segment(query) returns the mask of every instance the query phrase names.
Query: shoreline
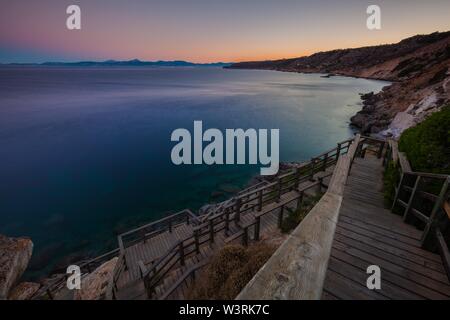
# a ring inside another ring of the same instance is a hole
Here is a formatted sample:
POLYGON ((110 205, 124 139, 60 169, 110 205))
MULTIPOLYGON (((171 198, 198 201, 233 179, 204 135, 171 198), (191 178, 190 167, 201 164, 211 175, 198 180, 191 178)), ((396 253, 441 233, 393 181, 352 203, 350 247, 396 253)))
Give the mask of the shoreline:
POLYGON ((382 45, 320 52, 307 56, 296 58, 278 60, 242 62, 231 65, 228 69, 255 69, 302 73, 322 73, 330 77, 335 75, 365 79, 387 81, 392 82, 380 92, 371 96, 365 95, 363 109, 356 114, 350 119, 351 123, 365 134, 380 134, 397 138, 404 130, 421 122, 431 114, 439 110, 450 101, 450 31, 409 37, 397 43, 382 45))
POLYGON ((380 130, 376 132, 370 132, 364 125, 364 121, 359 121, 358 118, 354 118, 359 114, 367 112, 368 109, 372 109, 376 107, 376 103, 380 100, 373 101, 371 97, 376 97, 385 90, 389 90, 392 86, 396 84, 401 83, 401 81, 393 79, 392 80, 384 78, 376 77, 372 77, 353 75, 342 73, 313 72, 290 70, 264 69, 247 68, 235 67, 230 66, 228 67, 224 67, 224 69, 244 70, 259 70, 279 72, 288 73, 294 73, 310 75, 324 75, 320 78, 346 77, 345 78, 369 80, 382 81, 387 83, 379 92, 375 93, 374 92, 360 93, 361 100, 362 104, 362 108, 356 114, 349 118, 349 127, 356 132, 363 134, 370 134, 374 136, 385 136, 379 133, 380 130))

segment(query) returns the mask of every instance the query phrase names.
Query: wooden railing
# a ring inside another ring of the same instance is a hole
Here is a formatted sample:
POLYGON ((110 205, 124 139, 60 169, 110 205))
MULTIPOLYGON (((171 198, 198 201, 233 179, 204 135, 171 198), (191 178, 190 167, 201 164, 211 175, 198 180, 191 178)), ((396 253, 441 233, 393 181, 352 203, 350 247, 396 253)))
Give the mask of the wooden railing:
POLYGON ((197 225, 200 221, 198 218, 190 209, 185 209, 181 211, 158 220, 131 230, 121 234, 118 237, 119 248, 122 253, 126 248, 140 242, 144 242, 149 239, 157 235, 166 231, 172 232, 173 228, 178 225, 183 223, 197 225))
MULTIPOLYGON (((300 184, 313 179, 315 174, 325 170, 336 163, 340 157, 348 152, 353 139, 349 139, 340 143, 334 148, 314 158, 300 167, 276 177, 274 181, 263 186, 238 195, 224 207, 220 213, 208 216, 206 220, 196 225, 191 235, 173 245, 164 255, 147 267, 148 263, 140 262, 139 266, 142 278, 149 298, 153 297, 155 289, 169 272, 177 266, 184 266, 186 260, 190 255, 199 253, 201 245, 207 243, 214 243, 216 234, 222 231, 228 234, 232 222, 239 224, 242 215, 255 211, 261 212, 264 207, 271 203, 281 203, 275 208, 287 206, 280 201, 283 195, 293 190, 297 190, 300 184)), ((119 245, 122 251, 130 245, 143 240, 149 226, 160 222, 160 221, 130 231, 119 236, 119 245), (124 238, 136 234, 140 235, 125 245, 124 238)), ((267 211, 255 216, 254 224, 244 226, 242 236, 248 235, 249 228, 254 226, 256 230, 256 235, 259 239, 260 219, 267 211)), ((290 202, 297 200, 303 196, 304 191, 318 185, 323 186, 323 177, 316 182, 310 185, 304 190, 299 190, 299 196, 290 202)))
MULTIPOLYGON (((64 272, 56 277, 50 281, 44 286, 39 289, 33 297, 32 299, 47 299, 54 300, 56 292, 66 285, 67 280, 69 275, 64 272)), ((104 254, 94 258, 76 263, 72 264, 79 266, 82 274, 87 274, 93 271, 102 264, 119 255, 119 248, 117 248, 104 254)))
POLYGON ((348 149, 348 154, 340 157, 334 171, 326 193, 306 216, 283 244, 278 249, 241 292, 236 299, 241 300, 287 299, 291 300, 304 299, 320 299, 327 269, 328 261, 331 253, 331 249, 342 200, 345 185, 351 164, 359 146, 360 137, 358 134, 348 149))
POLYGON ((193 283, 196 279, 196 274, 199 272, 208 265, 210 261, 209 260, 205 260, 203 261, 198 263, 190 268, 171 286, 159 299, 160 300, 166 300, 181 286, 190 279, 193 283))
POLYGON ((358 148, 355 154, 355 157, 359 157, 364 158, 367 151, 370 151, 376 154, 378 158, 382 158, 384 153, 386 144, 386 140, 379 139, 372 137, 365 136, 361 136, 360 142, 359 143, 358 148))
POLYGON ((448 209, 450 175, 416 172, 412 171, 405 154, 398 151, 397 141, 390 140, 384 160, 385 168, 392 162, 396 171, 398 170, 400 178, 398 182, 395 186, 395 196, 390 210, 394 211, 398 208, 403 210, 403 220, 408 223, 412 223, 423 228, 423 232, 421 242, 423 247, 429 250, 438 251, 441 255, 447 274, 450 280, 450 256, 447 244, 443 235, 444 231, 449 229, 450 213, 448 209))
POLYGON ((187 259, 192 255, 200 253, 200 249, 203 244, 216 242, 215 241, 216 234, 222 231, 228 232, 230 223, 235 221, 233 216, 229 215, 228 211, 220 216, 209 217, 208 221, 194 228, 193 234, 174 244, 164 255, 154 262, 148 267, 140 260, 139 265, 140 271, 148 297, 151 298, 154 294, 155 289, 161 282, 169 272, 180 266, 184 266, 187 259))
MULTIPOLYGON (((336 164, 340 156, 346 154, 353 140, 349 139, 342 142, 338 143, 336 147, 317 156, 295 169, 291 170, 286 173, 277 176, 274 181, 254 190, 248 192, 235 197, 234 202, 228 208, 233 207, 236 221, 240 221, 240 215, 256 209, 260 211, 263 206, 273 201, 279 201, 284 193, 289 192, 298 188, 299 184, 312 179, 315 174, 322 171, 326 171, 327 168, 336 164)), ((218 216, 222 216, 221 212, 218 216)))
POLYGON ((332 175, 332 173, 330 173, 311 183, 304 187, 299 190, 297 190, 298 194, 283 201, 278 202, 273 205, 269 205, 259 212, 255 213, 254 220, 243 225, 241 230, 233 235, 234 236, 228 238, 226 241, 230 243, 236 240, 241 239, 242 245, 247 246, 250 240, 250 232, 253 228, 253 241, 259 241, 260 237, 261 225, 261 219, 266 215, 276 210, 279 210, 278 214, 277 223, 277 227, 281 230, 286 213, 289 209, 289 205, 294 202, 297 202, 294 210, 299 209, 302 204, 305 197, 305 192, 313 188, 318 188, 318 192, 321 192, 322 188, 327 187, 322 180, 332 175))

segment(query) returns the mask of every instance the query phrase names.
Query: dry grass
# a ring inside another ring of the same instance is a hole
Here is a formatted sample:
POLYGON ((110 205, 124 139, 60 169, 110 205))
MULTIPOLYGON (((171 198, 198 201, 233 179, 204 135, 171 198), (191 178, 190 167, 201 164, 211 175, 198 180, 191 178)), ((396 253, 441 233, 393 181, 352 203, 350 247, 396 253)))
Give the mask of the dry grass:
POLYGON ((210 264, 200 276, 187 295, 187 299, 200 300, 230 300, 234 299, 276 250, 275 246, 264 243, 259 243, 246 248, 239 245, 230 245, 223 248, 213 257, 210 264))

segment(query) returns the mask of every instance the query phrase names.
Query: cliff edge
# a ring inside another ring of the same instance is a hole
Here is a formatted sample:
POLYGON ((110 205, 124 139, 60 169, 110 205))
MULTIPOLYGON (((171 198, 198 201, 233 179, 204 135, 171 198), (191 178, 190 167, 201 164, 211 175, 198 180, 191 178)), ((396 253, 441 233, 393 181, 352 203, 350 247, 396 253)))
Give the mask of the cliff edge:
POLYGON ((27 238, 11 238, 1 235, 0 236, 0 300, 4 300, 7 299, 10 291, 15 286, 27 267, 32 254, 33 244, 31 240, 27 238))
POLYGON ((317 53, 310 56, 283 60, 252 62, 244 62, 233 64, 228 68, 241 69, 261 69, 291 72, 312 73, 323 73, 372 79, 393 81, 393 83, 376 94, 370 93, 362 95, 363 109, 351 118, 351 124, 359 129, 364 133, 379 133, 389 136, 399 136, 403 130, 418 123, 450 101, 450 31, 448 32, 437 32, 427 35, 419 35, 402 40, 399 43, 350 49, 343 49, 317 53))

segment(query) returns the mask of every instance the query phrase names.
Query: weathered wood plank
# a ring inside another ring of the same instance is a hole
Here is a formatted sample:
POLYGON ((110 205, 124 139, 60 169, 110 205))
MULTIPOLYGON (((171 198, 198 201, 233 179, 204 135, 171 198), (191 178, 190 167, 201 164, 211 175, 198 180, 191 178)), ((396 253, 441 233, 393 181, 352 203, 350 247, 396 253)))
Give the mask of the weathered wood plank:
MULTIPOLYGON (((385 268, 382 273, 382 279, 390 282, 404 289, 412 292, 427 299, 436 299, 440 300, 449 298, 447 296, 420 284, 416 282, 403 277, 396 274, 385 268)), ((339 250, 334 246, 332 251, 331 256, 341 261, 345 261, 345 262, 357 267, 365 272, 370 263, 360 258, 339 250)), ((328 284, 326 281, 325 288, 328 291, 328 284)))
MULTIPOLYGON (((360 284, 363 289, 363 293, 367 293, 364 291, 372 291, 367 288, 366 284, 367 278, 367 273, 363 270, 359 269, 352 265, 344 262, 333 257, 330 257, 329 269, 347 278, 360 284)), ((382 281, 382 285, 380 290, 375 291, 380 294, 389 299, 397 299, 420 300, 424 298, 422 297, 402 288, 395 285, 388 281, 382 281)))
POLYGON ((402 170, 402 172, 411 172, 412 170, 409 162, 406 156, 403 152, 399 152, 398 154, 399 158, 399 162, 402 170))
POLYGON ((334 241, 333 247, 338 249, 346 253, 359 258, 367 262, 367 266, 372 265, 377 265, 383 270, 387 270, 400 276, 411 281, 413 281, 423 286, 438 292, 444 295, 448 298, 450 298, 450 286, 441 282, 437 281, 405 268, 404 266, 400 266, 371 254, 363 251, 354 247, 347 245, 338 241, 334 241))
POLYGON ((365 253, 385 260, 409 270, 422 275, 428 278, 447 284, 447 278, 444 272, 437 271, 432 269, 416 263, 402 257, 377 248, 375 246, 363 243, 355 240, 351 238, 344 235, 336 234, 335 240, 350 247, 355 248, 365 253))
POLYGON ((293 232, 249 283, 236 299, 320 299, 322 292, 322 288, 326 273, 328 260, 342 197, 331 193, 326 193, 319 202, 293 232))
POLYGON ((423 266, 437 271, 443 273, 444 269, 441 263, 435 262, 421 256, 419 251, 416 253, 412 253, 392 246, 378 241, 374 241, 372 238, 347 230, 342 230, 337 227, 335 236, 338 240, 342 237, 349 238, 371 246, 385 252, 390 253, 408 260, 423 266))
POLYGON ((370 290, 366 287, 356 282, 349 278, 347 278, 336 272, 330 269, 329 268, 327 275, 327 291, 331 292, 335 296, 343 300, 365 300, 369 299, 378 300, 386 300, 389 299, 374 290, 370 290))

